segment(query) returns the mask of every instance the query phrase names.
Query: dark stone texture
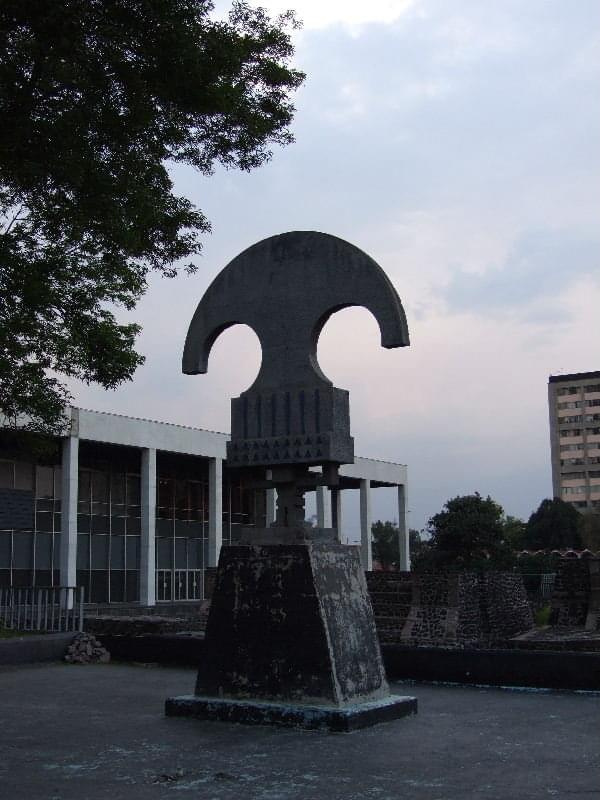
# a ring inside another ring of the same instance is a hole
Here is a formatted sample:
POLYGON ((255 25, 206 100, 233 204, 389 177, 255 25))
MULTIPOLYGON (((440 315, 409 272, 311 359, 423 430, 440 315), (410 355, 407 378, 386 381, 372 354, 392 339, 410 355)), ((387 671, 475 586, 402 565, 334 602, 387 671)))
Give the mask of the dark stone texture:
POLYGON ((204 696, 265 699, 295 703, 320 703, 338 705, 381 698, 388 693, 370 602, 357 548, 336 544, 308 543, 288 545, 241 545, 222 547, 216 586, 206 630, 206 653, 199 670, 196 694, 204 696))
POLYGON ((32 491, 26 490, 2 488, 0 491, 0 529, 33 529, 34 525, 34 496, 32 491))
POLYGON ((550 621, 551 625, 560 628, 584 627, 589 630, 600 630, 599 608, 600 604, 600 559, 561 559, 557 567, 557 572, 551 602, 551 612, 550 621))
POLYGON ((533 619, 521 575, 507 572, 465 573, 436 572, 432 573, 368 573, 367 578, 373 602, 377 627, 382 642, 398 643, 416 646, 473 647, 485 647, 496 646, 533 627, 533 619))
POLYGON ((366 254, 351 244, 331 235, 315 232, 291 232, 269 238, 250 247, 234 259, 215 279, 199 303, 189 328, 183 356, 183 373, 206 373, 210 349, 222 331, 237 323, 247 324, 255 331, 261 343, 262 361, 260 372, 253 386, 232 402, 232 438, 226 449, 229 466, 342 463, 353 462, 353 440, 350 434, 348 393, 333 386, 320 369, 317 360, 317 344, 320 333, 331 314, 345 307, 362 305, 372 312, 380 327, 383 346, 388 348, 409 345, 405 314, 396 291, 382 269, 366 254))
POLYGON ((249 700, 245 701, 186 696, 170 698, 166 701, 165 712, 167 716, 182 716, 208 720, 215 720, 248 724, 273 724, 285 727, 296 727, 311 730, 328 730, 334 732, 349 732, 417 713, 417 699, 409 696, 391 695, 382 699, 347 707, 279 704, 249 700))

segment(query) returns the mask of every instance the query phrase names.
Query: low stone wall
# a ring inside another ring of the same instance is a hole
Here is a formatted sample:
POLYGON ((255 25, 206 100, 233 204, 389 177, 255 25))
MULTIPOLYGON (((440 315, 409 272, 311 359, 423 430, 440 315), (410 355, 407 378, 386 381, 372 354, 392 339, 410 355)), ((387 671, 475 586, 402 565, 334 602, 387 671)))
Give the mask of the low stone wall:
POLYGON ((396 643, 400 641, 400 634, 410 611, 412 600, 412 574, 408 572, 392 572, 374 571, 366 573, 367 583, 376 621, 379 638, 382 643, 396 643))
POLYGON ((152 635, 175 633, 182 631, 205 631, 208 607, 204 614, 197 614, 192 617, 161 617, 156 615, 116 616, 110 616, 86 617, 84 625, 86 631, 96 635, 133 636, 152 635))
POLYGON ((488 647, 503 644, 512 637, 533 627, 533 619, 521 576, 515 573, 494 572, 484 573, 459 573, 438 572, 434 573, 368 573, 367 578, 381 643, 396 643, 419 647, 488 647))
POLYGON ((600 630, 600 558, 571 560, 562 559, 558 566, 554 588, 551 600, 551 609, 550 624, 555 627, 562 628, 584 627, 588 630, 600 630))

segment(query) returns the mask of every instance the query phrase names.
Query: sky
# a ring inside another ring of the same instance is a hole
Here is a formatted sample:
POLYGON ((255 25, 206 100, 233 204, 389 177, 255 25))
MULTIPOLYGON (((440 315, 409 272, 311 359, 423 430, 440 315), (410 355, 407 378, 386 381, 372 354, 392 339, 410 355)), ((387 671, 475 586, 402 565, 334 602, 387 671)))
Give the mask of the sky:
MULTIPOLYGON (((251 173, 221 170, 208 179, 184 167, 173 173, 175 191, 190 198, 213 223, 195 274, 170 281, 156 276, 131 318, 143 326, 138 348, 147 358, 133 381, 112 392, 72 383, 76 405, 223 431, 229 430, 229 400, 250 386, 261 364, 258 338, 244 325, 229 329, 215 342, 206 376, 183 376, 180 363, 185 335, 195 307, 215 275, 242 250, 265 237, 291 230, 319 230, 344 238, 370 254, 389 275, 407 313, 412 346, 396 350, 382 350, 376 322, 364 308, 337 312, 324 327, 318 347, 319 364, 335 385, 349 390, 356 455, 408 464, 409 524, 420 530, 450 497, 477 491, 498 501, 507 513, 526 519, 551 490, 547 386, 548 375, 600 369, 600 3, 596 0, 398 0, 359 2, 345 0, 261 2, 273 14, 291 6, 305 25, 295 36, 294 64, 308 75, 295 100, 294 145, 275 149, 270 163, 251 173)), ((373 518, 397 519, 395 492, 383 488, 373 492, 373 518)), ((356 492, 345 492, 344 515, 348 538, 355 538, 358 528, 356 492)), ((215 13, 224 13, 230 4, 219 1, 215 13)))

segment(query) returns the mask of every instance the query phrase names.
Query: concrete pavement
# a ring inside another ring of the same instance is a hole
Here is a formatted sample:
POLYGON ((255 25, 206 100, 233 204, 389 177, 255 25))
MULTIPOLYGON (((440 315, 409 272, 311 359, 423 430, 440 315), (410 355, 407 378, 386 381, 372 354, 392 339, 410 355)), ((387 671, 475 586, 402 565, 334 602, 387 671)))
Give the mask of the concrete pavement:
POLYGON ((164 717, 164 698, 193 691, 195 670, 115 664, 86 666, 53 664, 0 668, 0 795, 8 800, 121 800, 176 798, 275 800, 388 800, 400 798, 415 800, 537 800, 543 798, 600 798, 600 695, 513 691, 460 687, 394 684, 397 693, 415 695, 419 702, 419 715, 348 734, 327 734, 266 727, 254 727, 164 717))

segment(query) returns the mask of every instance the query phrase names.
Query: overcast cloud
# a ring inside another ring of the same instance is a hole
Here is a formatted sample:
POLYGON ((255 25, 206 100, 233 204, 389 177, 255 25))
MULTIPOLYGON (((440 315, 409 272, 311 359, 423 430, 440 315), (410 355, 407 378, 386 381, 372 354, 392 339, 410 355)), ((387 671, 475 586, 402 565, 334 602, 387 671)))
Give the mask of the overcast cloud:
MULTIPOLYGON (((227 331, 215 344, 207 376, 181 376, 180 359, 186 330, 196 305, 212 278, 241 250, 262 238, 288 230, 317 229, 346 238, 374 257, 394 282, 407 312, 413 346, 392 352, 380 349, 376 323, 364 309, 349 309, 333 316, 318 343, 320 364, 336 385, 350 390, 356 454, 409 464, 411 524, 421 528, 449 497, 477 490, 498 500, 508 513, 525 517, 551 492, 546 389, 548 374, 599 369, 600 245, 598 229, 600 161, 600 4, 595 0, 438 1, 349 3, 297 1, 295 6, 306 27, 297 34, 297 63, 309 76, 297 97, 296 145, 275 152, 271 164, 249 175, 220 170, 209 180, 183 169, 174 173, 178 190, 194 200, 214 224, 196 276, 170 281, 156 278, 134 316, 145 327, 139 344, 148 361, 132 383, 111 394, 77 385, 75 401, 84 406, 223 430, 229 428, 229 398, 248 388, 260 365, 260 349, 254 333, 239 326, 227 331)), ((376 492, 374 516, 394 518, 393 493, 376 492)), ((358 525, 348 513, 350 535, 358 525)), ((263 3, 276 11, 289 4, 263 3)))

